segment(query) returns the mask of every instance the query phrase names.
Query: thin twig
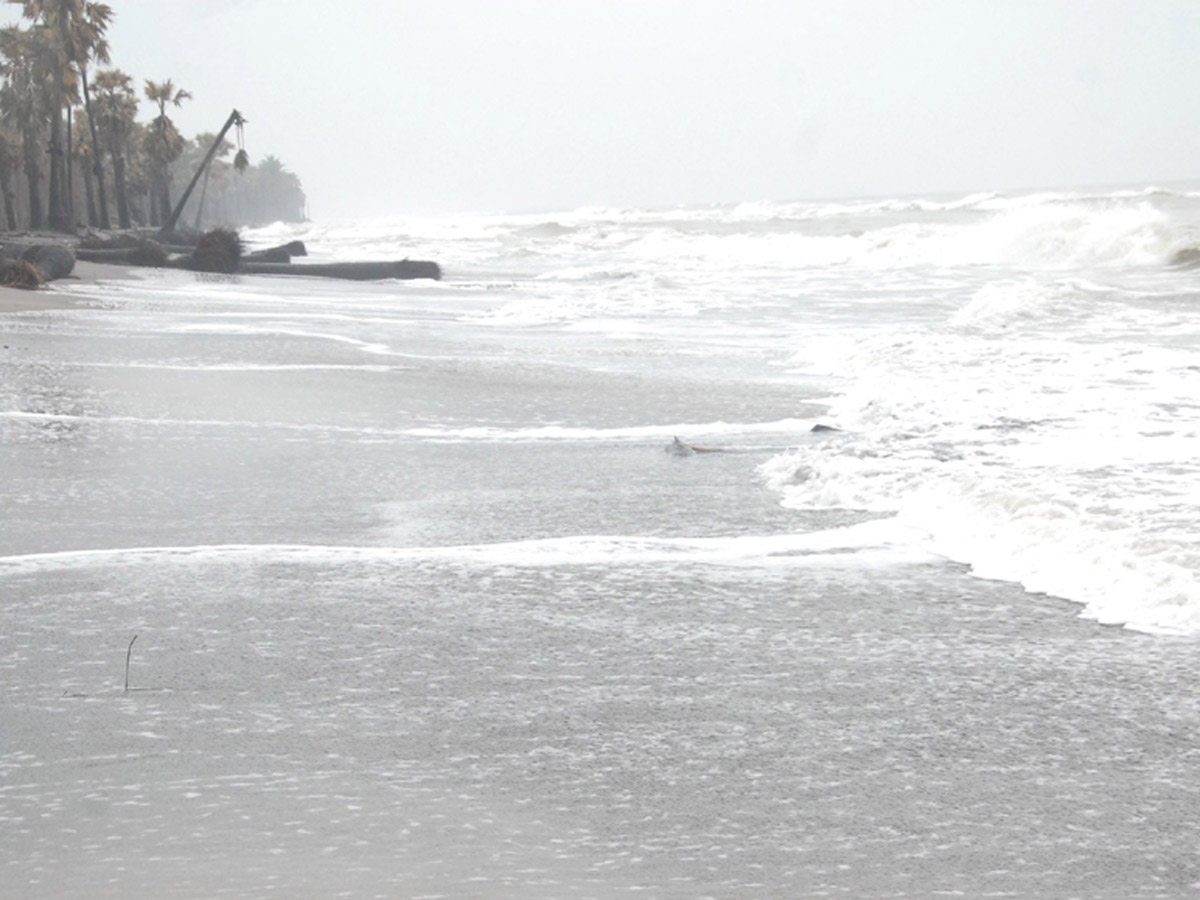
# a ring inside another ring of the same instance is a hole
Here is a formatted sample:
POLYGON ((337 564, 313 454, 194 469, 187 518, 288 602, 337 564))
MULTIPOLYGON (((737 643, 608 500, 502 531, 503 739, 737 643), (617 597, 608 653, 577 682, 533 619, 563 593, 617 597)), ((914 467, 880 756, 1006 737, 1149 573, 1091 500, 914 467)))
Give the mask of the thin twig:
POLYGON ((133 644, 137 638, 137 634, 135 634, 129 643, 127 653, 125 668, 125 675, 124 690, 127 694, 129 690, 129 674, 131 657, 133 644))

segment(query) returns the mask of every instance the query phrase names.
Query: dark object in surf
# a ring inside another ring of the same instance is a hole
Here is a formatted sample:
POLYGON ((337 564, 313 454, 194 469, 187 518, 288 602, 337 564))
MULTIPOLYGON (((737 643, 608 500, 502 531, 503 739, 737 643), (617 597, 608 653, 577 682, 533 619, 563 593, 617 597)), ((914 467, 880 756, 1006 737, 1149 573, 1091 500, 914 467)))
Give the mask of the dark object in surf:
POLYGON ((724 452, 719 448, 713 448, 696 445, 681 441, 676 435, 671 443, 665 448, 665 452, 671 455, 683 457, 706 453, 715 453, 724 452))
POLYGON ((813 426, 810 431, 814 433, 831 432, 837 432, 841 430, 835 427, 819 423, 813 426))
POLYGON ((247 262, 256 262, 289 263, 291 260, 291 254, 283 247, 273 247, 260 250, 248 252, 243 259, 247 262))
POLYGON ((27 247, 21 254, 21 260, 33 264, 44 282, 66 277, 73 272, 75 264, 75 255, 71 248, 63 244, 54 243, 52 244, 37 244, 27 247))
POLYGON ((1175 252, 1169 260, 1169 264, 1173 266, 1185 268, 1193 268, 1200 267, 1200 247, 1186 247, 1175 252))
POLYGON ((245 261, 239 271, 248 274, 312 276, 354 280, 419 279, 423 278, 437 280, 441 279, 441 268, 436 262, 405 259, 391 262, 377 262, 373 261, 307 264, 245 261))
POLYGON ((36 267, 30 262, 20 259, 4 259, 0 264, 0 286, 25 289, 35 289, 40 287, 44 284, 44 280, 36 267))
POLYGON ((288 263, 295 256, 307 256, 306 247, 302 241, 295 240, 286 244, 249 252, 243 256, 243 262, 288 263))
POLYGON ((242 253, 242 243, 237 233, 229 229, 215 229, 204 234, 197 243, 189 260, 185 261, 185 267, 196 271, 226 274, 232 274, 238 271, 242 253))
POLYGON ((141 245, 130 250, 127 259, 128 264, 138 266, 160 268, 168 265, 168 255, 164 248, 156 242, 151 240, 146 240, 141 245))

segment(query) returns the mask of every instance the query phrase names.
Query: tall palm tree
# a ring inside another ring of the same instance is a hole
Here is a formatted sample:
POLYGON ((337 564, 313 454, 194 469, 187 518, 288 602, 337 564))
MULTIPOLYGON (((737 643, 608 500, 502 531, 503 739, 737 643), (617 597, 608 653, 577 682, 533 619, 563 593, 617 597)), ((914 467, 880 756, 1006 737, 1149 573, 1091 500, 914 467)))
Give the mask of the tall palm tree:
MULTIPOLYGON (((62 146, 62 111, 65 106, 68 111, 78 98, 78 90, 82 85, 84 106, 90 117, 91 107, 86 70, 90 60, 109 62, 108 42, 103 38, 114 13, 107 4, 82 0, 7 0, 22 7, 22 15, 33 23, 43 25, 53 37, 53 43, 57 56, 55 67, 55 80, 59 86, 51 114, 50 227, 69 228, 71 223, 66 160, 71 155, 69 146, 64 154, 62 146)), ((108 227, 107 205, 104 194, 102 170, 97 163, 93 170, 99 180, 102 225, 108 227)), ((93 146, 98 146, 94 129, 91 134, 93 146)))
POLYGON ((159 83, 146 79, 144 90, 146 98, 158 105, 159 114, 151 123, 144 145, 144 149, 150 161, 155 188, 152 200, 151 224, 160 225, 169 218, 171 213, 170 190, 170 165, 183 153, 184 141, 166 111, 167 105, 181 106, 183 101, 192 97, 190 92, 175 87, 171 78, 159 83))
POLYGON ((119 226, 124 229, 132 227, 126 179, 126 149, 133 131, 138 101, 131 77, 122 71, 114 69, 98 72, 94 81, 95 97, 93 104, 93 114, 89 118, 105 140, 95 145, 97 162, 100 156, 99 147, 106 145, 112 164, 119 226))
POLYGON ((42 173, 40 144, 49 115, 45 84, 54 82, 53 73, 56 56, 52 53, 46 30, 42 26, 23 30, 15 25, 0 29, 0 74, 5 80, 0 92, 0 110, 20 134, 23 170, 27 183, 29 207, 29 226, 35 229, 44 226, 44 208, 41 191, 42 173))
POLYGON ((6 136, 0 134, 0 190, 3 194, 3 201, 6 223, 9 231, 16 231, 17 223, 14 203, 15 197, 12 187, 12 176, 16 169, 18 160, 18 153, 16 149, 6 136))
MULTIPOLYGON (((90 122, 75 118, 72 128, 71 155, 72 164, 78 160, 83 174, 87 212, 88 227, 99 227, 100 221, 97 207, 94 176, 95 168, 95 149, 90 138, 90 122)), ((85 113, 82 118, 86 120, 88 118, 85 113)))

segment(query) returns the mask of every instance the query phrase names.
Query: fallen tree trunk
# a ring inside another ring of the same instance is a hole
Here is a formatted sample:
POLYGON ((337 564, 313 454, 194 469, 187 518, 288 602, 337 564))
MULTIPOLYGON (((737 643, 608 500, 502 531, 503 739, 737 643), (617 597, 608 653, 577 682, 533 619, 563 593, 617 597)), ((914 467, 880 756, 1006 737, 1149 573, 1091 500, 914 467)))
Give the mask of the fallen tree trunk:
POLYGON ((81 248, 76 251, 76 256, 78 260, 89 262, 120 264, 135 264, 130 257, 142 248, 133 247, 123 248, 89 249, 81 248))
POLYGON ((148 241, 139 246, 118 248, 96 248, 88 249, 80 248, 76 250, 76 258, 83 261, 109 264, 148 267, 163 267, 168 265, 168 257, 163 248, 155 242, 148 241))
POLYGON ((296 264, 247 261, 242 262, 239 271, 245 274, 312 276, 354 280, 417 279, 441 279, 441 268, 435 261, 405 260, 389 262, 377 262, 373 261, 296 264))
POLYGON ((27 247, 21 254, 21 259, 32 264, 38 271, 45 282, 69 276, 74 269, 76 257, 71 248, 63 244, 38 244, 27 247))
POLYGON ((70 247, 63 244, 35 244, 30 246, 10 245, 3 248, 0 260, 0 286, 34 289, 47 282, 68 276, 74 269, 75 257, 70 247))
POLYGON ((303 241, 294 240, 285 244, 274 247, 247 252, 244 258, 254 260, 275 261, 267 257, 278 256, 285 253, 288 257, 307 256, 307 249, 303 241))

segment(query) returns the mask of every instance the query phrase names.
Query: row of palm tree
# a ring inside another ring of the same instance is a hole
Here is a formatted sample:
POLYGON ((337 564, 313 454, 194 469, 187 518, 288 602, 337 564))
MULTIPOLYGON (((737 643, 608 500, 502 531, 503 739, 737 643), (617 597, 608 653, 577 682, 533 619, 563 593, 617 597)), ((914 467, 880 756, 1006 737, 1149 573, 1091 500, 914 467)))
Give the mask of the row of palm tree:
MULTIPOLYGON (((169 79, 144 82, 143 93, 157 114, 147 123, 137 122, 139 99, 132 77, 116 68, 92 69, 111 62, 106 33, 115 13, 108 4, 83 0, 6 0, 22 7, 22 24, 0 28, 0 183, 6 227, 73 231, 86 215, 88 227, 112 228, 112 200, 119 228, 163 224, 171 214, 176 163, 189 174, 213 141, 214 135, 200 135, 195 142, 184 139, 167 112, 193 96, 169 79), (27 189, 18 193, 13 184, 20 179, 27 189)), ((300 181, 272 156, 249 170, 246 185, 223 180, 228 163, 214 162, 214 191, 207 206, 211 220, 223 224, 303 217, 305 201, 300 181)), ((192 202, 198 227, 204 218, 206 190, 192 202)))

